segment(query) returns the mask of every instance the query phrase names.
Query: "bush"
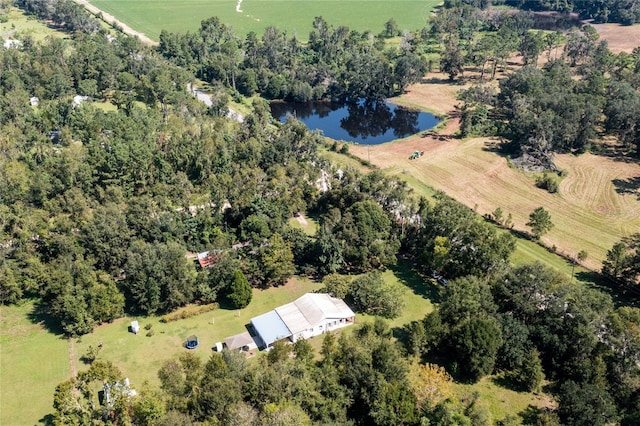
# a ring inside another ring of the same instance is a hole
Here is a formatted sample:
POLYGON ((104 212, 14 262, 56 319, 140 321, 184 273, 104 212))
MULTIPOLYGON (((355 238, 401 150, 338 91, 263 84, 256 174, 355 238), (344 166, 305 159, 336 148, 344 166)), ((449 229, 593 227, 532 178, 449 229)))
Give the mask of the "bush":
POLYGON ((86 364, 92 364, 97 358, 101 349, 101 345, 96 347, 90 345, 87 349, 86 353, 82 355, 80 359, 86 364))
POLYGON ((147 323, 149 324, 146 324, 144 328, 146 329, 144 330, 150 330, 152 328, 152 324, 151 323, 147 323))
POLYGON ((204 305, 189 309, 189 308, 174 312, 163 316, 160 320, 163 323, 167 323, 177 321, 181 319, 189 318, 203 313, 212 311, 218 308, 220 306, 216 303, 211 303, 213 304, 204 305))
POLYGON ((349 152, 349 147, 347 143, 344 143, 341 148, 340 151, 341 154, 348 154, 349 152))
POLYGON ((551 174, 545 172, 544 174, 536 179, 536 186, 542 189, 546 189, 550 193, 557 193, 559 185, 559 181, 557 177, 551 174))

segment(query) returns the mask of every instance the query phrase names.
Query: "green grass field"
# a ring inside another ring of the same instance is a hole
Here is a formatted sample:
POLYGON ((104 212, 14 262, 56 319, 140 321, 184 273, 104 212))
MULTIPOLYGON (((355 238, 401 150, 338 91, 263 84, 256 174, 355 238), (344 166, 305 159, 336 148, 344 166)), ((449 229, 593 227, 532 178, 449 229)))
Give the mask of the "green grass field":
POLYGON ((536 394, 527 392, 517 392, 503 387, 497 384, 500 380, 495 376, 490 376, 484 378, 474 385, 455 383, 453 386, 454 393, 460 398, 471 398, 475 392, 479 397, 479 404, 487 408, 494 423, 499 420, 503 420, 507 415, 516 416, 524 414, 533 407, 536 408, 548 407, 553 405, 553 400, 547 395, 543 393, 536 394))
POLYGON ((344 25, 359 31, 370 30, 376 34, 382 31, 385 22, 392 18, 396 20, 400 29, 416 30, 425 26, 432 9, 442 1, 438 0, 300 0, 243 0, 239 5, 240 13, 235 9, 239 6, 237 0, 88 0, 91 4, 112 15, 134 29, 157 41, 162 29, 175 32, 195 31, 199 26, 201 21, 215 15, 225 23, 232 26, 238 35, 244 36, 251 31, 261 34, 266 27, 275 26, 292 34, 296 33, 300 39, 306 40, 311 29, 314 17, 321 16, 329 23, 335 26, 344 25))
POLYGON ((9 39, 19 36, 23 36, 30 35, 35 41, 40 41, 44 39, 48 36, 59 37, 66 37, 67 35, 49 27, 37 19, 31 17, 27 17, 21 10, 13 6, 8 14, 8 21, 4 23, 0 23, 0 38, 9 39))
POLYGON ((6 426, 34 425, 47 414, 52 411, 53 395, 56 385, 70 377, 69 345, 67 340, 48 331, 40 321, 32 319, 34 304, 28 303, 21 306, 0 307, 0 424, 6 426))

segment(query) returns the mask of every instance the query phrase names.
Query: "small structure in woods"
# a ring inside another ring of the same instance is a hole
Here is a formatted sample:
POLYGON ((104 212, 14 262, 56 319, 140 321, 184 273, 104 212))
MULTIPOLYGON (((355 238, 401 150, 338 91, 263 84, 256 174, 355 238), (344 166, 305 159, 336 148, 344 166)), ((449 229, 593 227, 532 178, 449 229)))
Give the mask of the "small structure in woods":
POLYGON ((137 395, 136 390, 131 388, 130 383, 128 378, 125 378, 121 381, 119 381, 112 384, 104 383, 103 388, 103 404, 108 407, 112 407, 116 399, 120 397, 124 397, 128 400, 133 397, 137 395))

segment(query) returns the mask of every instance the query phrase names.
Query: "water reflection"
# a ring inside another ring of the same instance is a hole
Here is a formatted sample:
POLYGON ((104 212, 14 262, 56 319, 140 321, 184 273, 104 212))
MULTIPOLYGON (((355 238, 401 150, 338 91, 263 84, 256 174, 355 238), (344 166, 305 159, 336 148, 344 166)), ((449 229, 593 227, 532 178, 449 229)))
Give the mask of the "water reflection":
POLYGON ((286 120, 288 115, 292 115, 307 125, 312 130, 318 129, 323 131, 324 135, 333 139, 355 142, 372 145, 382 143, 409 136, 434 127, 440 121, 431 114, 405 108, 386 102, 370 102, 363 101, 356 103, 346 104, 312 102, 308 103, 292 103, 276 102, 271 104, 272 116, 282 122, 286 120))

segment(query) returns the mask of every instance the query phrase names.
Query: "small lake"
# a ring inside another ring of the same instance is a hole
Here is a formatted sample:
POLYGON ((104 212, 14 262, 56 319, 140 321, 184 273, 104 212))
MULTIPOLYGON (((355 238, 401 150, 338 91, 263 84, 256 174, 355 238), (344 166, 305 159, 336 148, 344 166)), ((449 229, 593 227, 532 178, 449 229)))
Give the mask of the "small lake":
POLYGON ((337 140, 341 140, 368 145, 380 144, 402 138, 433 128, 440 120, 433 115, 429 113, 408 109, 385 101, 375 102, 361 101, 357 103, 345 104, 322 102, 296 103, 292 102, 272 102, 270 106, 273 118, 285 123, 288 116, 292 115, 302 122, 311 130, 321 130, 326 137, 337 140))

